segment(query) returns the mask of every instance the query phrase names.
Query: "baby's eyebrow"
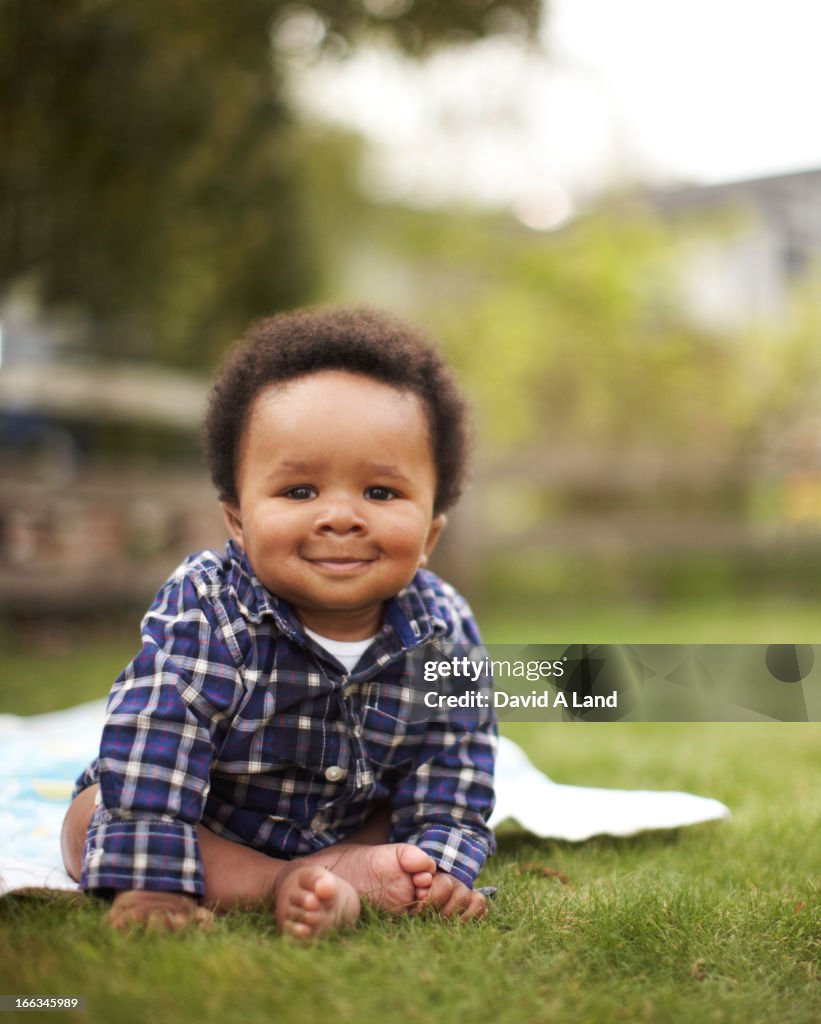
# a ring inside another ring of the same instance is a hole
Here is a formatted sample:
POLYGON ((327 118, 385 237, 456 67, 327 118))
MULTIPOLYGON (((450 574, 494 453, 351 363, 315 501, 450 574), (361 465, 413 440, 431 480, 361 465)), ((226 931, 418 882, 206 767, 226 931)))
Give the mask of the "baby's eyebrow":
POLYGON ((393 478, 399 480, 406 481, 409 479, 396 466, 388 464, 367 463, 366 469, 378 476, 384 476, 393 478))
MULTIPOLYGON (((268 476, 296 473, 301 474, 309 474, 320 471, 327 465, 322 461, 311 461, 288 459, 284 459, 273 466, 268 476)), ((362 469, 370 475, 393 479, 397 481, 408 482, 409 478, 395 465, 369 462, 362 464, 362 469)))

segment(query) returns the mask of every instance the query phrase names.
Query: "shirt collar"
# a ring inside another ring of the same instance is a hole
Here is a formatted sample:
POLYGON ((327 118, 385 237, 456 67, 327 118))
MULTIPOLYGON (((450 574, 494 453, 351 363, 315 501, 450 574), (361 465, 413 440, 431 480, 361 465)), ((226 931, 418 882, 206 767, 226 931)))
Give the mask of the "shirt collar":
MULTIPOLYGON (((249 622, 260 624, 266 619, 272 619, 279 630, 290 638, 305 643, 305 635, 288 602, 275 596, 264 587, 252 569, 243 550, 233 540, 229 540, 226 549, 226 559, 228 564, 227 587, 235 594, 239 610, 249 622)), ((402 649, 411 650, 433 637, 447 634, 448 628, 429 583, 430 574, 420 570, 408 586, 386 603, 385 624, 389 625, 396 636, 402 649)))
POLYGON ((270 593, 262 584, 251 567, 244 552, 233 540, 229 540, 226 547, 227 575, 227 588, 235 594, 240 613, 251 623, 260 624, 266 619, 272 619, 281 632, 293 639, 304 640, 304 634, 288 603, 270 593))
POLYGON ((427 641, 432 637, 446 634, 448 627, 442 616, 440 608, 428 583, 429 574, 419 570, 409 585, 387 603, 385 613, 385 621, 393 625, 405 649, 411 649, 427 641))

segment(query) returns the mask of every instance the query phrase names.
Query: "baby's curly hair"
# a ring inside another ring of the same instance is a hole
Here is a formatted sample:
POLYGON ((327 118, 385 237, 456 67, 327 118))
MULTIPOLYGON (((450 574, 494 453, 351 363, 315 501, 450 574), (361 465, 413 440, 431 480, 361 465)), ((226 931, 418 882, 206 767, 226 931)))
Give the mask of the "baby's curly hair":
POLYGON ((263 389, 323 370, 342 370, 366 376, 419 397, 426 409, 437 484, 433 514, 441 513, 458 501, 467 469, 469 454, 468 409, 452 371, 423 334, 392 315, 368 308, 322 308, 281 313, 255 322, 229 356, 214 382, 204 423, 205 452, 211 475, 221 501, 237 503, 236 478, 241 441, 251 406, 263 389))

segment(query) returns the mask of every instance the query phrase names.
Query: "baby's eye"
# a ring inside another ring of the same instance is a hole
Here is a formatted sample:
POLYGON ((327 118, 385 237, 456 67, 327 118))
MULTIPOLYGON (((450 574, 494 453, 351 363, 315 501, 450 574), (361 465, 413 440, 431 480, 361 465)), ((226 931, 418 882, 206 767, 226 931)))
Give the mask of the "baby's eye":
POLYGON ((377 501, 388 501, 397 497, 396 492, 389 488, 385 487, 375 486, 366 489, 365 494, 366 498, 377 501))
POLYGON ((316 490, 312 487, 305 485, 300 485, 291 488, 283 492, 283 496, 296 501, 304 501, 316 497, 316 490))

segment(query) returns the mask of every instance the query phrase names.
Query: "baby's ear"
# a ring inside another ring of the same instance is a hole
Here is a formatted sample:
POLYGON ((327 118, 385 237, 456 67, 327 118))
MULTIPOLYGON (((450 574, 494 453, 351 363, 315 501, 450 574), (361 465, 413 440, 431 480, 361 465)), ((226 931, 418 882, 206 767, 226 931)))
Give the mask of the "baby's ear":
POLYGON ((422 554, 419 561, 419 565, 423 567, 427 565, 428 559, 434 548, 447 522, 447 516, 443 513, 434 517, 432 521, 422 554))
POLYGON ((223 516, 230 534, 240 548, 244 550, 244 538, 241 515, 239 507, 227 502, 221 502, 222 508, 223 516))

